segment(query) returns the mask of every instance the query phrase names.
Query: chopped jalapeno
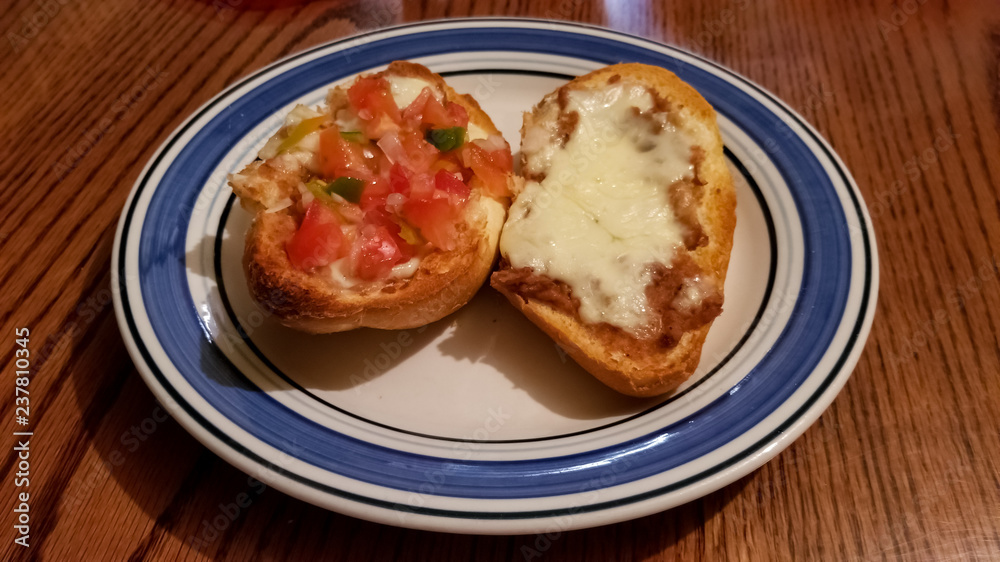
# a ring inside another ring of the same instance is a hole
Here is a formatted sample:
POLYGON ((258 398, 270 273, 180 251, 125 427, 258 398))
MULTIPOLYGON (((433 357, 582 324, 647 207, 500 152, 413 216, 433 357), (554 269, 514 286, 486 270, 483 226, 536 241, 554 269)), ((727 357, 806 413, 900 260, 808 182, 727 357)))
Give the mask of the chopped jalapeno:
POLYGON ((363 133, 359 131, 343 131, 339 133, 343 139, 350 142, 359 143, 364 143, 366 139, 363 133))
POLYGON ((442 129, 431 129, 427 132, 426 139, 443 153, 460 147, 464 143, 465 131, 465 127, 456 127, 442 129))
POLYGON ((305 184, 308 190, 312 193, 316 200, 320 201, 335 212, 342 221, 347 221, 340 210, 341 204, 327 192, 327 184, 321 180, 317 179, 312 179, 305 184))
POLYGON ((314 196, 322 201, 329 203, 333 201, 329 194, 325 190, 327 184, 319 179, 313 179, 305 184, 307 188, 314 196))
POLYGON ((279 154, 283 153, 293 148, 309 134, 318 130, 323 122, 327 119, 322 115, 317 117, 303 120, 294 127, 278 147, 277 152, 279 154))
POLYGON ((324 191, 329 194, 336 194, 348 201, 355 204, 359 203, 361 194, 365 184, 364 180, 345 176, 336 178, 325 187, 324 191))
POLYGON ((325 191, 326 187, 326 181, 316 179, 312 179, 306 182, 306 188, 315 196, 325 200, 330 198, 330 195, 325 191))

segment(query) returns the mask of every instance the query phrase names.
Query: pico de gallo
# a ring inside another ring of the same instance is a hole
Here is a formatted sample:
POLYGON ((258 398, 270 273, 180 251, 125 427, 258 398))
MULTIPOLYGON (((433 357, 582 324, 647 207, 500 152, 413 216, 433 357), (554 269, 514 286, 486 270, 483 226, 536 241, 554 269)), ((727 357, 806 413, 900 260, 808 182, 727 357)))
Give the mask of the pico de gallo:
POLYGON ((459 234, 470 199, 477 196, 510 197, 508 178, 513 169, 510 147, 500 135, 487 135, 470 123, 467 108, 449 100, 427 81, 416 96, 396 96, 409 102, 402 108, 397 103, 389 76, 376 75, 359 78, 346 92, 346 106, 322 114, 300 105, 281 132, 265 148, 273 157, 291 152, 311 154, 308 161, 309 174, 299 187, 301 197, 291 204, 298 226, 285 247, 291 265, 307 273, 336 263, 342 276, 370 282, 416 270, 411 266, 430 252, 455 250, 459 242, 459 234))

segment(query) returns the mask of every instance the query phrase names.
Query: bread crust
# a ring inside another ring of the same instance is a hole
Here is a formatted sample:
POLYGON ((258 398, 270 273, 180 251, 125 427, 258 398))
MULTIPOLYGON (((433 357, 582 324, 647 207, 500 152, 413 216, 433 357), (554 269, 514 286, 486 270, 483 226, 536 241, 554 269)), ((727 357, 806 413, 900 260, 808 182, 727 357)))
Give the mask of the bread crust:
MULTIPOLYGON (((732 180, 724 158, 722 140, 716 124, 716 113, 700 94, 672 73, 662 68, 630 63, 609 66, 580 77, 547 96, 529 113, 525 113, 522 140, 528 129, 558 116, 559 98, 566 90, 600 88, 621 79, 647 86, 666 102, 671 123, 688 134, 694 145, 702 148, 704 156, 697 166, 697 176, 704 184, 697 211, 697 216, 708 242, 688 252, 691 259, 716 285, 721 296, 729 260, 735 223, 736 198, 732 180)), ((698 366, 702 348, 712 322, 686 331, 671 347, 665 347, 655 339, 640 339, 606 324, 587 324, 582 322, 578 314, 516 292, 498 281, 496 274, 492 283, 515 307, 553 339, 581 366, 608 386, 624 394, 641 397, 660 395, 672 391, 689 378, 698 366)))
MULTIPOLYGON (((296 219, 288 209, 270 213, 266 210, 287 194, 287 183, 297 183, 301 178, 291 178, 269 169, 267 164, 258 160, 248 166, 231 184, 243 207, 255 215, 246 237, 243 263, 249 290, 254 299, 271 312, 284 325, 304 332, 327 333, 366 327, 385 329, 404 329, 422 326, 447 316, 469 301, 487 278, 496 260, 498 239, 510 200, 504 198, 495 199, 476 189, 472 190, 464 211, 464 223, 458 226, 458 243, 454 250, 434 250, 422 258, 412 277, 364 283, 346 290, 325 276, 305 272, 292 266, 284 246, 297 229, 296 219)), ((462 105, 468 113, 470 121, 490 135, 500 135, 499 131, 473 98, 456 93, 441 77, 418 64, 397 61, 391 64, 384 74, 419 78, 436 85, 448 100, 462 105)), ((346 99, 343 90, 333 89, 328 98, 333 114, 346 99)), ((515 190, 515 177, 511 175, 507 183, 515 190)))

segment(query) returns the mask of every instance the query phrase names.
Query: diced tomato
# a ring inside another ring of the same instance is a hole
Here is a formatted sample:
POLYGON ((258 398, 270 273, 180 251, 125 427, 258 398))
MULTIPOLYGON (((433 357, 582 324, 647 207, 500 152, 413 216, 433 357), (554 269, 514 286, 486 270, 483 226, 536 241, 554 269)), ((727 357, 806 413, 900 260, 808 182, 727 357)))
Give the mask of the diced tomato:
POLYGON ((511 196, 506 177, 512 172, 512 158, 509 148, 487 151, 474 141, 462 147, 461 152, 463 163, 472 170, 482 183, 485 190, 489 195, 497 197, 506 197, 511 196))
POLYGON ((408 131, 390 132, 386 133, 377 143, 391 163, 401 165, 405 168, 417 173, 430 171, 431 165, 439 158, 440 153, 434 146, 425 140, 419 131, 407 130, 408 131))
POLYGON ((325 266, 346 255, 346 246, 338 217, 334 211, 319 201, 315 199, 307 209, 301 225, 291 238, 286 244, 286 251, 290 261, 294 267, 303 271, 310 271, 318 267, 325 266))
POLYGON ((387 197, 392 192, 390 186, 389 181, 379 176, 374 178, 371 182, 367 184, 361 194, 359 204, 363 212, 366 212, 372 209, 384 207, 387 197))
POLYGON ((405 120, 414 125, 424 124, 434 128, 467 127, 469 121, 467 110, 459 104, 449 101, 443 103, 433 95, 430 88, 424 88, 409 106, 403 110, 402 115, 405 120))
POLYGON ((355 243, 353 258, 353 267, 355 275, 364 280, 373 280, 385 278, 390 272, 393 266, 409 259, 399 246, 402 240, 391 232, 387 226, 371 224, 366 224, 361 229, 359 238, 355 243))
POLYGON ((393 234, 398 234, 400 227, 384 209, 375 209, 365 214, 364 225, 373 225, 377 227, 385 227, 393 234))
POLYGON ((347 141, 342 137, 336 127, 330 127, 320 132, 320 147, 319 158, 320 170, 324 177, 331 179, 339 177, 352 177, 369 181, 374 177, 364 153, 364 147, 360 144, 347 141))
POLYGON ((467 127, 468 123, 468 114, 464 107, 456 103, 448 101, 444 105, 434 97, 430 97, 425 105, 422 114, 422 123, 434 128, 467 127))
POLYGON ((450 127, 460 127, 467 128, 469 121, 468 113, 464 106, 449 101, 445 108, 450 118, 451 119, 440 124, 441 125, 431 123, 432 125, 445 128, 450 127))
POLYGON ((399 193, 405 195, 409 195, 410 191, 410 181, 404 168, 399 164, 394 164, 390 170, 390 181, 391 191, 394 193, 399 193))
POLYGON ((454 205, 447 196, 427 199, 411 199, 404 205, 404 218, 413 226, 419 230, 421 235, 429 242, 440 249, 451 250, 457 246, 457 224, 460 220, 463 206, 454 205))
POLYGON ((384 78, 362 77, 355 82, 348 91, 348 99, 365 126, 365 134, 370 138, 379 138, 388 131, 398 129, 402 119, 400 111, 392 97, 388 81, 384 78))
POLYGON ((462 172, 462 165, 457 161, 452 153, 447 154, 442 154, 440 158, 431 165, 430 171, 435 173, 441 170, 445 170, 452 173, 459 174, 462 172))
POLYGON ((434 195, 436 186, 434 176, 429 173, 414 173, 410 175, 410 191, 409 198, 418 200, 431 199, 434 195))
POLYGON ((436 147, 425 140, 419 132, 414 131, 402 136, 402 143, 409 157, 409 168, 415 172, 428 172, 433 164, 438 158, 440 153, 436 147))
POLYGON ((386 114, 398 122, 400 118, 399 110, 391 94, 389 82, 385 78, 366 76, 358 79, 348 90, 348 97, 351 104, 362 119, 371 119, 375 114, 380 113, 386 114))
POLYGON ((464 107, 456 103, 448 101, 444 105, 432 96, 427 102, 422 113, 421 122, 433 128, 467 127, 468 123, 468 114, 464 107))
POLYGON ((446 193, 453 204, 461 205, 467 201, 470 194, 470 188, 459 178, 445 170, 439 170, 434 177, 436 189, 446 193))
POLYGON ((388 160, 393 166, 400 165, 407 165, 409 161, 409 157, 403 145, 399 135, 395 132, 390 132, 382 137, 377 143, 378 148, 380 148, 388 160))
POLYGON ((422 122, 424 108, 428 99, 432 97, 431 88, 425 87, 415 99, 401 112, 403 120, 412 126, 418 125, 422 122))
POLYGON ((401 235, 402 227, 392 215, 387 211, 383 209, 374 209, 366 214, 364 222, 379 227, 384 227, 392 236, 393 240, 403 257, 402 261, 408 260, 416 254, 415 248, 403 239, 401 235))
POLYGON ((399 164, 394 164, 390 171, 390 184, 392 193, 398 193, 410 198, 422 199, 432 197, 434 192, 435 186, 433 176, 428 173, 419 173, 411 171, 399 164))

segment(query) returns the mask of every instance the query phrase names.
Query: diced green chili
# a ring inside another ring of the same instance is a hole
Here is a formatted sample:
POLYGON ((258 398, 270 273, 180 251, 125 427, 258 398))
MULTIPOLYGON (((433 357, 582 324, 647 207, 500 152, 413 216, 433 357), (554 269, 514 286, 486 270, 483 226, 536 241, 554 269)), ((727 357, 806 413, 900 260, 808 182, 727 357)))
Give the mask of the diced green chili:
POLYGON ((359 131, 343 131, 339 133, 343 139, 350 142, 359 143, 359 144, 364 143, 366 139, 363 133, 359 131))
POLYGON ((365 181, 360 179, 345 176, 337 178, 328 184, 324 189, 325 193, 336 194, 348 201, 355 204, 359 203, 361 194, 365 185, 365 181))
POLYGON ((446 152, 460 147, 464 143, 465 131, 465 127, 452 127, 444 129, 430 129, 427 133, 426 140, 432 144, 442 152, 446 152))

